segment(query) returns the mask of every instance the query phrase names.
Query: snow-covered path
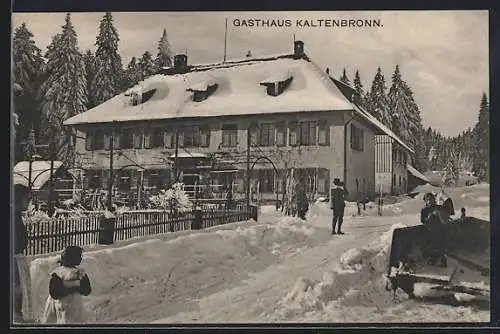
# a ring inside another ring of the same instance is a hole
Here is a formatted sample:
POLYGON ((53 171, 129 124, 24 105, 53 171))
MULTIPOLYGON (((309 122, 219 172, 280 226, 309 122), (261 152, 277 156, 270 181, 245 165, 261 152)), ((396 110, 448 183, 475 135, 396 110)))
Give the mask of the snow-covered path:
POLYGON ((346 235, 340 236, 331 236, 326 228, 321 228, 323 232, 330 240, 325 243, 292 255, 280 263, 269 267, 265 270, 253 275, 250 279, 246 280, 244 285, 212 295, 199 301, 199 309, 193 312, 186 312, 155 321, 157 323, 219 323, 272 322, 279 321, 280 301, 288 291, 292 290, 299 278, 307 278, 313 280, 321 280, 323 272, 336 267, 344 251, 353 247, 354 244, 367 244, 375 237, 386 231, 397 221, 414 219, 413 215, 393 217, 389 222, 388 219, 370 220, 370 225, 364 225, 362 219, 355 220, 348 218, 345 224, 346 235))

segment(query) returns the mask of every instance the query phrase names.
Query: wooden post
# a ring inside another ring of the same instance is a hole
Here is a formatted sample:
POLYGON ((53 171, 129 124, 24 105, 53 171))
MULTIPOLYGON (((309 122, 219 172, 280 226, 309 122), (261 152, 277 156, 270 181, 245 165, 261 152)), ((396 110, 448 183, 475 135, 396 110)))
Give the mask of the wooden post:
POLYGON ((112 195, 113 185, 114 175, 113 166, 115 138, 115 122, 113 122, 112 127, 112 132, 110 140, 111 141, 110 146, 109 164, 110 172, 109 170, 108 191, 108 195, 107 204, 108 210, 112 211, 113 201, 112 195))

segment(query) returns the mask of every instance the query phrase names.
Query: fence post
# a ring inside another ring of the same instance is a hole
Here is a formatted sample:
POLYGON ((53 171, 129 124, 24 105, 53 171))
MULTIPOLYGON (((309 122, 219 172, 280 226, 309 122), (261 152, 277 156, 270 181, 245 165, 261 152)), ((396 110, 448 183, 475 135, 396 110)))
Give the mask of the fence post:
POLYGON ((99 234, 98 243, 106 245, 113 244, 114 240, 115 224, 117 219, 115 215, 106 212, 106 213, 102 215, 99 219, 99 234))
POLYGON ((257 205, 253 205, 253 204, 249 206, 250 208, 250 218, 256 221, 258 220, 258 209, 257 205))
POLYGON ((194 219, 191 224, 191 229, 193 230, 197 230, 202 229, 202 210, 198 207, 196 207, 193 212, 194 212, 194 219))

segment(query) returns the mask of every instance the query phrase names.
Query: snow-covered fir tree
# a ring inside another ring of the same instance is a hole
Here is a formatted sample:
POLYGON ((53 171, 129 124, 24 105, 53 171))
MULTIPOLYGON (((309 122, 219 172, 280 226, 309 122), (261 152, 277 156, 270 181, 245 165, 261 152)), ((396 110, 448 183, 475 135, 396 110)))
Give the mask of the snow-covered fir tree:
POLYGON ((419 107, 414 100, 412 91, 408 84, 403 80, 400 72, 399 65, 396 65, 395 71, 392 77, 392 84, 388 93, 389 109, 391 113, 392 125, 392 130, 401 138, 412 147, 415 147, 422 137, 422 127, 419 107))
POLYGON ((353 80, 354 87, 359 96, 359 104, 364 107, 365 107, 365 102, 366 102, 365 98, 365 94, 364 90, 363 85, 360 78, 359 70, 356 70, 355 75, 354 82, 353 80))
POLYGON ((136 57, 132 57, 125 71, 124 78, 124 88, 127 89, 135 85, 141 80, 142 80, 142 76, 141 71, 137 62, 136 57))
POLYGON ((119 37, 115 27, 113 25, 113 20, 111 12, 106 12, 100 23, 99 30, 95 44, 97 48, 95 56, 97 69, 93 85, 92 84, 97 105, 100 104, 119 93, 121 89, 122 71, 122 64, 121 57, 118 52, 118 47, 119 37))
POLYGON ((486 93, 483 93, 481 100, 477 123, 474 128, 474 140, 476 148, 473 158, 473 172, 483 181, 489 181, 489 132, 489 115, 490 109, 488 99, 486 93))
POLYGON ((377 72, 372 83, 371 90, 367 95, 366 106, 367 111, 380 121, 386 126, 391 127, 392 123, 391 115, 389 113, 389 103, 388 99, 386 95, 386 88, 385 79, 381 71, 381 67, 378 67, 377 72))
POLYGON ((91 50, 87 50, 84 54, 84 60, 86 73, 87 91, 87 109, 90 109, 96 106, 96 98, 94 95, 95 91, 92 87, 95 78, 96 72, 96 60, 94 55, 91 50))
POLYGON ((171 67, 172 65, 172 52, 170 44, 168 40, 167 35, 166 29, 164 29, 163 32, 162 36, 158 43, 158 52, 155 59, 155 63, 157 67, 158 68, 167 67, 171 67))
POLYGON ((71 164, 74 158, 74 154, 71 131, 62 127, 62 123, 67 119, 86 110, 87 98, 87 86, 84 60, 82 55, 79 51, 77 43, 77 35, 72 24, 69 12, 66 16, 64 25, 61 32, 53 37, 51 43, 47 48, 45 56, 47 60, 46 73, 46 79, 40 89, 40 95, 42 112, 46 127, 46 131, 49 141, 56 140, 58 149, 58 158, 63 160, 66 164, 71 164))
POLYGON ((141 80, 156 73, 157 71, 157 67, 154 61, 150 52, 146 50, 144 54, 143 54, 139 60, 138 64, 139 70, 141 74, 141 80))
POLYGON ((459 175, 458 160, 455 152, 452 151, 446 163, 442 180, 443 184, 448 187, 451 186, 456 185, 459 178, 459 175))
MULTIPOLYGON (((37 95, 44 63, 40 49, 36 45, 31 32, 24 22, 14 30, 12 45, 13 79, 17 86, 17 94, 14 94, 14 110, 17 116, 17 121, 15 141, 18 144, 25 142, 33 126, 37 129, 40 122, 38 106, 37 95)), ((16 160, 21 157, 21 148, 16 145, 16 160)))
POLYGON ((350 81, 348 77, 347 78, 346 70, 344 67, 343 72, 342 76, 338 79, 342 82, 348 85, 350 85, 350 81))

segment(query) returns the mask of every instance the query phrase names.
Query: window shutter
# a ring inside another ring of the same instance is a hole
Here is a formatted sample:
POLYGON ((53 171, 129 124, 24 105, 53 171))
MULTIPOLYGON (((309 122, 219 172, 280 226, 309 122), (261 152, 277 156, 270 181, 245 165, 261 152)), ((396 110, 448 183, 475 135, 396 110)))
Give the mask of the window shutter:
POLYGON ((298 126, 297 122, 291 122, 289 128, 290 133, 289 134, 289 141, 291 146, 297 146, 298 144, 298 126))

